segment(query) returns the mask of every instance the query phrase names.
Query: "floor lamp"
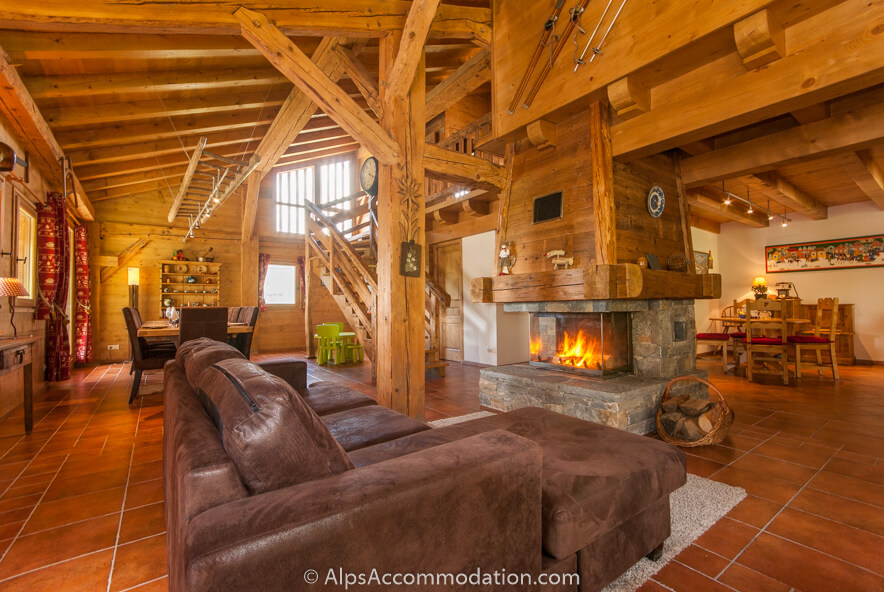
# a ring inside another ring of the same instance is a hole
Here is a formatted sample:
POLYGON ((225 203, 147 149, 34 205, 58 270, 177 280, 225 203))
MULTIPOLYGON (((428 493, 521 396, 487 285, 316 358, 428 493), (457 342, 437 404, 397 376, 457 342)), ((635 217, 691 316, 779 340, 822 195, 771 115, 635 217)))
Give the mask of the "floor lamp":
POLYGON ((11 311, 10 319, 10 323, 13 329, 13 339, 17 338, 17 330, 14 324, 15 302, 15 297, 26 297, 30 296, 20 280, 16 278, 0 278, 0 296, 4 296, 8 297, 11 311))
POLYGON ((128 274, 129 298, 129 306, 137 310, 138 310, 139 296, 138 292, 140 280, 140 268, 128 267, 128 274))

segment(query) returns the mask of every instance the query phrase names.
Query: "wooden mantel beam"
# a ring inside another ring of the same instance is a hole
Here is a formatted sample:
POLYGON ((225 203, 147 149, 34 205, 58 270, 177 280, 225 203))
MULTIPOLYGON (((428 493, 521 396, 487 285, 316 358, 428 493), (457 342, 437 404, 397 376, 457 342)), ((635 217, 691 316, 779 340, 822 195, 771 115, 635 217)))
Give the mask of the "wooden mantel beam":
MULTIPOLYGON (((11 133, 24 149, 31 154, 32 162, 52 185, 54 189, 61 190, 63 186, 63 172, 60 160, 65 154, 59 144, 15 68, 10 62, 5 52, 0 47, 0 115, 8 124, 11 133)), ((76 210, 79 217, 86 221, 95 221, 95 211, 77 177, 73 175, 74 186, 72 190, 76 192, 76 210)))
POLYGON ((276 27, 262 14, 240 7, 234 14, 241 23, 243 36, 264 54, 268 61, 282 73, 347 132, 356 139, 380 161, 386 163, 396 163, 399 158, 399 148, 387 132, 334 82, 276 27))
MULTIPOLYGON (((35 2, 0 7, 0 20, 9 28, 18 30, 116 32, 137 33, 239 35, 240 25, 232 10, 236 5, 262 10, 270 16, 285 35, 321 36, 378 37, 390 31, 402 30, 412 3, 404 0, 323 0, 320 9, 314 0, 287 0, 281 3, 256 2, 247 0, 235 3, 210 1, 194 3, 165 0, 149 3, 128 3, 117 0, 90 0, 85 2, 35 2)), ((430 36, 470 40, 487 47, 491 38, 491 10, 484 8, 441 5, 430 28, 430 36)))

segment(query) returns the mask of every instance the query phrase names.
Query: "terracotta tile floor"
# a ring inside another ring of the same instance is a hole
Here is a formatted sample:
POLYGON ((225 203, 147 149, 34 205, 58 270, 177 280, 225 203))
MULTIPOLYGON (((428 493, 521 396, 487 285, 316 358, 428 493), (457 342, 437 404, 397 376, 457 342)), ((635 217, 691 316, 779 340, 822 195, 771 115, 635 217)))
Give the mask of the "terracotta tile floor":
MULTIPOLYGON (((750 496, 649 581, 641 590, 737 590, 742 592, 783 591, 884 591, 884 461, 884 367, 844 367, 841 382, 807 375, 798 386, 784 387, 776 382, 754 384, 723 374, 714 362, 699 362, 726 396, 738 415, 730 434, 721 446, 687 449, 690 472, 747 488, 750 496)), ((37 398, 35 430, 25 438, 20 411, 0 422, 0 590, 110 591, 167 589, 161 465, 162 453, 162 402, 159 372, 148 376, 136 405, 126 405, 131 382, 127 366, 120 364, 76 370, 71 381, 51 387, 37 398)), ((426 418, 431 420, 478 411, 478 368, 451 364, 445 378, 428 377, 426 387, 426 418)), ((367 394, 373 394, 368 366, 332 368, 309 366, 312 380, 337 380, 367 394)))

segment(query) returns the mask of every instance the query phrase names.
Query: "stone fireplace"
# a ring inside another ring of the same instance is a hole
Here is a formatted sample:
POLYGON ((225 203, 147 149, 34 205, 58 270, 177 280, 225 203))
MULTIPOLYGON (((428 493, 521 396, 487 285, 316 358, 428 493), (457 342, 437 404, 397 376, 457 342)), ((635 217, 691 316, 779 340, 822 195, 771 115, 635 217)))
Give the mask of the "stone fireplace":
MULTIPOLYGON (((531 312, 531 349, 529 363, 481 369, 480 404, 505 411, 528 406, 539 406, 606 425, 641 434, 653 431, 655 414, 664 389, 671 378, 688 374, 703 375, 695 367, 694 304, 692 300, 592 300, 553 302, 505 303, 505 312, 531 312)), ((677 393, 698 389, 694 383, 682 383, 677 393)))

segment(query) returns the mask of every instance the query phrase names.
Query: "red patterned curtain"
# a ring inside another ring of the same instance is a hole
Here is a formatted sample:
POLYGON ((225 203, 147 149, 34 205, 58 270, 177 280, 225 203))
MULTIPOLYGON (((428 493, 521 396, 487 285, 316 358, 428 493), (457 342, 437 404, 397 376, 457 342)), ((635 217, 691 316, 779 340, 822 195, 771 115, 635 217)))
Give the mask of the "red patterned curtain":
POLYGON ((63 381, 70 378, 70 351, 65 308, 67 297, 69 274, 68 264, 70 249, 67 230, 67 215, 64 196, 58 192, 48 193, 47 203, 38 206, 38 283, 39 299, 36 319, 46 319, 46 380, 50 382, 63 381))
POLYGON ((89 280, 89 271, 87 233, 86 226, 79 226, 74 229, 76 275, 75 280, 76 289, 75 298, 75 361, 79 363, 87 363, 92 361, 93 357, 91 334, 91 296, 89 280))
POLYGON ((267 306, 264 297, 264 285, 265 281, 270 258, 270 254, 264 253, 259 253, 258 272, 259 273, 258 280, 258 294, 259 310, 263 312, 267 310, 267 306))

